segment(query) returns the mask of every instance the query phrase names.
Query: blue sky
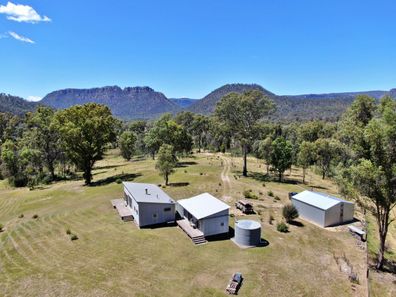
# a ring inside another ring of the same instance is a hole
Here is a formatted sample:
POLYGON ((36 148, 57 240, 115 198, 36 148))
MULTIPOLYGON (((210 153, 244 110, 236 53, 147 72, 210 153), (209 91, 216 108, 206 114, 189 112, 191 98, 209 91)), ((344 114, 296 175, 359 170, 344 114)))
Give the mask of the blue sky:
POLYGON ((6 1, 0 0, 0 91, 27 98, 41 97, 54 90, 65 88, 84 88, 110 85, 129 86, 150 86, 170 97, 200 98, 221 85, 234 82, 257 83, 277 94, 293 94, 388 89, 396 87, 396 24, 394 17, 396 10, 396 1, 334 0, 282 0, 278 1, 194 0, 116 0, 112 1, 72 0, 18 0, 6 1), (13 4, 26 5, 22 10, 13 4))

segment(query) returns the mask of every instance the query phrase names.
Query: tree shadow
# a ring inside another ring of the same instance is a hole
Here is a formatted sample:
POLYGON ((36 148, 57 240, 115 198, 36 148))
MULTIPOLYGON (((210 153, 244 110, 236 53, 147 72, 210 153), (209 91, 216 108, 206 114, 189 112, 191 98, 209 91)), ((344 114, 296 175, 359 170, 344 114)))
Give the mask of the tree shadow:
POLYGON ((100 170, 107 169, 111 169, 123 166, 125 165, 120 164, 118 165, 114 165, 102 166, 94 167, 93 170, 100 170))
POLYGON ((194 165, 197 165, 198 163, 194 161, 181 161, 180 163, 179 161, 176 167, 179 168, 183 168, 194 165))
POLYGON ((187 182, 179 182, 175 183, 169 183, 168 185, 172 187, 184 187, 189 185, 191 183, 187 182))
MULTIPOLYGON (((266 173, 256 172, 248 172, 248 177, 258 181, 261 182, 276 182, 286 184, 291 184, 293 185, 302 184, 302 182, 298 180, 287 178, 285 177, 284 176, 282 181, 279 181, 278 177, 277 176, 273 176, 266 173)), ((240 171, 236 171, 237 175, 242 176, 242 172, 240 171)))
POLYGON ((109 177, 92 182, 90 186, 94 186, 93 187, 97 186, 101 186, 110 184, 119 181, 117 180, 126 181, 131 181, 138 177, 139 177, 142 175, 139 173, 135 174, 120 174, 109 177))
POLYGON ((302 222, 298 221, 293 221, 295 220, 291 221, 290 220, 289 224, 297 227, 303 227, 305 226, 302 222))

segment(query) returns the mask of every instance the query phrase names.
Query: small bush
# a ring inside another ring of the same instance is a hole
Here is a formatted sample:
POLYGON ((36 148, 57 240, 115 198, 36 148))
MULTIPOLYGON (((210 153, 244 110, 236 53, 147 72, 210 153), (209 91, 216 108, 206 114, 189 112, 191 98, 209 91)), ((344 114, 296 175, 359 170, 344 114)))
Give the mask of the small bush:
POLYGON ((232 213, 228 216, 233 217, 234 217, 236 216, 232 213))
POLYGON ((244 197, 247 199, 258 199, 258 196, 253 193, 251 189, 249 190, 245 190, 243 193, 244 197))
POLYGON ((19 215, 18 218, 24 218, 24 214, 23 213, 19 215))
POLYGON ((287 233, 288 231, 288 226, 283 222, 279 223, 277 225, 277 231, 284 233, 287 233))
POLYGON ((274 199, 274 200, 279 201, 280 201, 280 197, 279 196, 275 196, 274 199))
POLYGON ((0 223, 0 232, 3 232, 4 226, 4 225, 0 223))
POLYGON ((266 184, 264 183, 261 185, 264 187, 266 187, 266 184))
POLYGON ((294 205, 290 204, 283 206, 283 208, 282 212, 284 219, 285 217, 286 222, 290 223, 291 222, 297 218, 298 218, 299 214, 298 211, 294 205))
POLYGON ((116 183, 119 184, 123 183, 122 182, 122 181, 119 177, 117 180, 116 178, 116 183))
POLYGON ((73 241, 78 240, 79 239, 77 235, 76 234, 72 234, 70 238, 72 242, 73 241))
POLYGON ((67 235, 71 235, 71 231, 68 227, 68 229, 66 229, 66 233, 67 235))
POLYGON ((187 170, 184 170, 184 173, 187 173, 187 170))
POLYGON ((200 175, 202 176, 203 174, 201 171, 200 175))
POLYGON ((39 216, 36 214, 35 214, 31 217, 34 219, 38 219, 39 216))
POLYGON ((52 181, 52 179, 50 175, 47 175, 42 178, 42 183, 46 185, 49 185, 52 181))
POLYGON ((267 192, 268 196, 273 197, 274 197, 274 193, 270 190, 267 192))
POLYGON ((217 185, 221 186, 223 184, 220 183, 217 185))

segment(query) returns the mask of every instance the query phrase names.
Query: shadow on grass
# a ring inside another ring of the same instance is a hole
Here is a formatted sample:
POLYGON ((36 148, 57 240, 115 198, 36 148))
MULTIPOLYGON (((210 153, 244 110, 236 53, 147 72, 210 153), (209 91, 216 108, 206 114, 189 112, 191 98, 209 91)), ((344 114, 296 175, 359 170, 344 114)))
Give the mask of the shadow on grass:
POLYGON ((197 165, 198 163, 194 161, 181 161, 183 162, 178 162, 177 166, 175 166, 179 168, 183 168, 193 165, 197 165))
POLYGON ((116 165, 102 166, 94 167, 93 170, 98 170, 111 169, 124 166, 125 165, 123 165, 119 164, 121 165, 116 165))
POLYGON ((180 182, 176 183, 169 183, 168 186, 173 187, 184 187, 189 185, 191 183, 187 182, 180 182))
MULTIPOLYGON (((302 182, 298 180, 292 179, 285 177, 284 176, 282 181, 279 181, 278 177, 274 175, 270 175, 265 173, 257 172, 248 172, 248 178, 251 178, 260 182, 275 182, 279 183, 296 185, 298 184, 302 184, 302 182)), ((242 172, 240 171, 236 171, 236 174, 240 177, 242 177, 242 172)))
POLYGON ((93 187, 97 186, 101 186, 110 184, 116 182, 117 180, 126 181, 131 181, 135 179, 136 178, 141 176, 142 175, 138 173, 136 174, 120 174, 109 177, 92 182, 90 186, 94 186, 93 187))
POLYGON ((298 221, 292 221, 290 222, 289 223, 289 224, 295 226, 300 227, 304 227, 305 226, 302 222, 298 221))
POLYGON ((210 236, 205 237, 205 238, 208 242, 212 242, 219 241, 229 240, 235 236, 235 231, 233 227, 229 227, 229 229, 228 233, 226 233, 210 236))

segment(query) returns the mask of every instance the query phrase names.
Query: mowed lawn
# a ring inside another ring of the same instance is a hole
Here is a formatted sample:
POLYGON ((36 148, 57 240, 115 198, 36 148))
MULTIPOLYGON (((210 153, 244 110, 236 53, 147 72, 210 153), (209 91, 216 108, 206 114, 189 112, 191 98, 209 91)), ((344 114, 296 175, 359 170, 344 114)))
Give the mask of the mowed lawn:
MULTIPOLYGON (((254 159, 249 159, 249 168, 255 173, 248 178, 240 178, 241 159, 224 155, 200 154, 181 160, 182 164, 170 178, 172 185, 163 189, 176 199, 185 198, 207 191, 220 198, 224 196, 232 207, 230 212, 241 217, 232 204, 242 196, 242 191, 250 189, 260 197, 253 201, 260 214, 248 216, 262 222, 262 237, 270 244, 264 248, 240 249, 230 240, 211 241, 201 246, 194 246, 189 238, 177 227, 168 227, 140 230, 132 223, 121 222, 109 200, 122 197, 122 184, 115 183, 117 179, 164 184, 155 167, 155 162, 149 159, 125 162, 112 150, 103 161, 98 162, 94 174, 95 186, 86 187, 81 180, 61 182, 31 191, 27 189, 10 189, 4 180, 0 185, 0 223, 5 224, 5 231, 0 234, 0 296, 226 296, 225 288, 232 273, 241 271, 245 278, 239 296, 364 296, 366 291, 365 270, 365 252, 356 247, 356 240, 342 228, 325 230, 300 220, 303 226, 290 226, 290 232, 286 234, 276 232, 276 222, 281 220, 281 208, 288 200, 287 193, 304 189, 300 183, 281 183, 264 181, 265 166, 254 159), (359 276, 361 284, 353 288, 346 274, 341 271, 335 259, 345 256, 350 262, 359 276), (68 228, 80 238, 72 242, 66 232, 68 228), (221 180, 222 172, 229 177, 229 183, 221 180), (268 222, 270 213, 276 218, 272 225, 268 222), (268 196, 270 190, 280 199, 268 196), (32 218, 37 213, 38 219, 32 218)), ((307 179, 310 184, 330 193, 335 193, 336 189, 329 181, 322 182, 319 177, 311 173, 307 179)), ((288 178, 292 181, 301 179, 300 171, 294 169, 288 178)), ((234 218, 230 218, 230 225, 233 226, 234 218)))

